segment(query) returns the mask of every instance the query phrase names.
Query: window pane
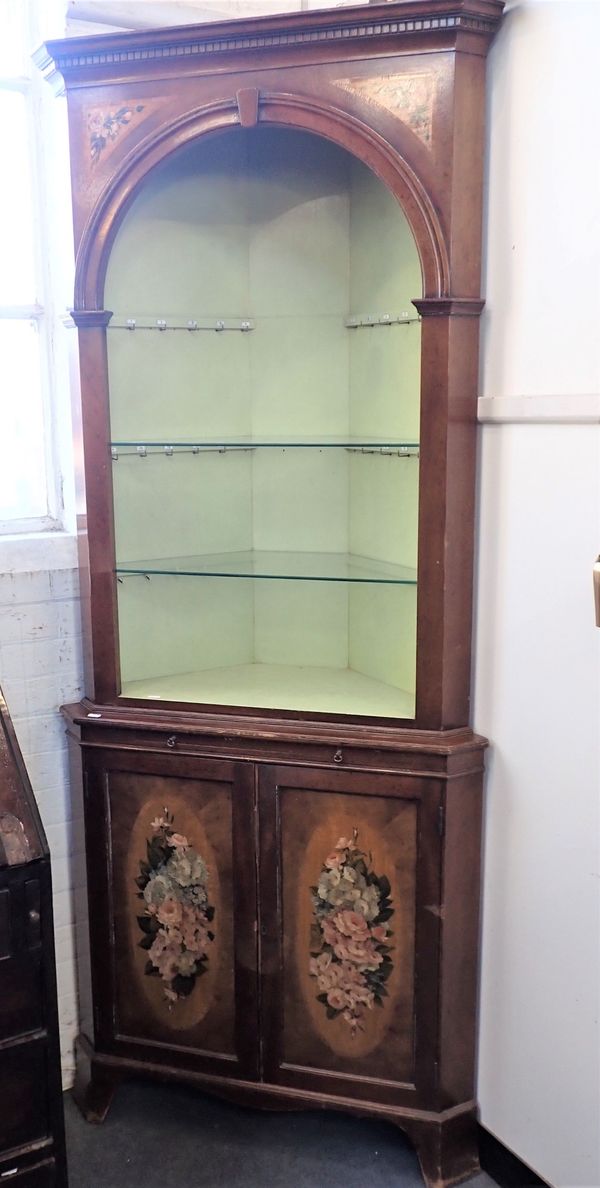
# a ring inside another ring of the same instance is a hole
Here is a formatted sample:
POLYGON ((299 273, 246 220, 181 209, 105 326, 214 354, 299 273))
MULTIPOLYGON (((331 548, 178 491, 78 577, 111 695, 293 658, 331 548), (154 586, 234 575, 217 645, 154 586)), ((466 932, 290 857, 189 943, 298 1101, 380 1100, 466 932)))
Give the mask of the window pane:
POLYGON ((24 30, 24 11, 28 0, 0 0, 0 76, 9 77, 20 76, 29 72, 29 64, 25 61, 24 30))
POLYGON ((0 520, 45 516, 48 512, 46 490, 46 468, 44 442, 39 340, 39 333, 36 324, 22 321, 0 320, 0 439, 3 449, 0 470, 0 520))
POLYGON ((14 305, 33 304, 36 298, 34 272, 33 226, 29 137, 25 98, 20 92, 0 91, 0 126, 2 130, 2 151, 3 183, 0 187, 0 305, 14 305))

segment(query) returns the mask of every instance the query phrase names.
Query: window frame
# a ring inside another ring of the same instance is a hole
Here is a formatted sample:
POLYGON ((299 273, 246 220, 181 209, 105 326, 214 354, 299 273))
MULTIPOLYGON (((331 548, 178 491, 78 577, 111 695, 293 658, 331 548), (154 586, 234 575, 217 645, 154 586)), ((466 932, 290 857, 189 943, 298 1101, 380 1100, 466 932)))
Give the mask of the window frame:
MULTIPOLYGON (((58 113, 49 111, 49 102, 55 103, 56 99, 29 57, 30 73, 0 76, 0 91, 21 93, 25 98, 32 213, 32 237, 36 301, 31 304, 0 304, 0 321, 32 322, 39 336, 39 410, 42 421, 46 511, 36 515, 17 515, 0 519, 0 544, 9 537, 62 532, 69 528, 64 492, 62 446, 59 423, 62 411, 58 388, 68 381, 64 365, 57 359, 57 331, 59 324, 57 301, 56 267, 61 246, 56 240, 53 227, 54 185, 48 166, 48 152, 55 142, 58 113)), ((24 52, 22 67, 26 69, 29 55, 40 38, 38 24, 44 8, 35 0, 33 4, 16 4, 24 52)), ((8 448, 21 449, 23 443, 15 441, 8 448)), ((69 201, 67 182, 65 178, 65 199, 69 201)))

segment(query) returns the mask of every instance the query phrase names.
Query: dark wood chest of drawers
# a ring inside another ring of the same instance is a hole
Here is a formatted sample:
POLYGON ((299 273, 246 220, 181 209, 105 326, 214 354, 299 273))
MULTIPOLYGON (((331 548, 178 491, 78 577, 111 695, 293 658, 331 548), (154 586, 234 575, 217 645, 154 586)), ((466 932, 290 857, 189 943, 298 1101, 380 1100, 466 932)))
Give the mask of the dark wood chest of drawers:
POLYGON ((59 1047, 50 860, 46 840, 4 699, 0 693, 0 1184, 15 1182, 21 1188, 67 1188, 67 1181, 59 1047))

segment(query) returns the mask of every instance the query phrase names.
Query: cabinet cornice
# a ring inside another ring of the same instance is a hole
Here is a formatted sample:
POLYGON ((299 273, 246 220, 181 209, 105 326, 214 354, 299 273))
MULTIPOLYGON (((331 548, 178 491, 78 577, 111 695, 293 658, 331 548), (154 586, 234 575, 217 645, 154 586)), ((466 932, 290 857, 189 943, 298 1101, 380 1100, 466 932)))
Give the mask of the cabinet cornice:
POLYGON ((116 66, 134 67, 154 61, 195 59, 199 61, 221 55, 263 53, 292 50, 304 46, 316 47, 323 43, 353 45, 374 40, 395 43, 401 38, 411 42, 429 41, 441 35, 474 34, 488 41, 493 36, 503 11, 503 0, 398 0, 393 3, 281 15, 263 18, 180 26, 166 30, 123 33, 49 42, 38 50, 35 60, 39 68, 51 75, 56 69, 66 80, 71 73, 107 68, 113 77, 116 66))

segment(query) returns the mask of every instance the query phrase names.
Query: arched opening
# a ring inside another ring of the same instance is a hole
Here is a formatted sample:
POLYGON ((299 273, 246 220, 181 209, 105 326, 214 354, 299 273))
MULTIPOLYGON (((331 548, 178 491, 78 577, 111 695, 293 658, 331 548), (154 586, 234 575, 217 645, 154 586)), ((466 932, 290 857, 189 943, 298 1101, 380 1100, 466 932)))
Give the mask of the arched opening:
POLYGON ((420 360, 420 325, 411 299, 422 294, 421 265, 413 233, 396 198, 365 164, 342 148, 310 132, 260 125, 195 140, 152 171, 128 208, 113 242, 106 273, 105 305, 114 311, 108 338, 122 692, 125 696, 288 711, 404 719, 414 717, 420 360))

